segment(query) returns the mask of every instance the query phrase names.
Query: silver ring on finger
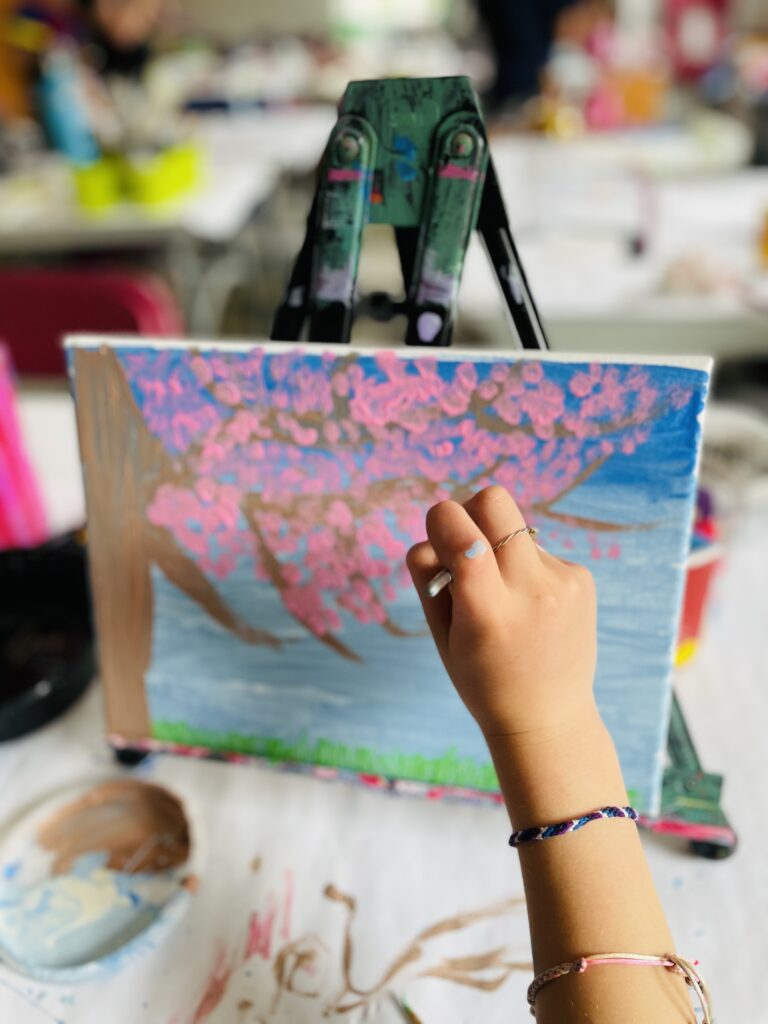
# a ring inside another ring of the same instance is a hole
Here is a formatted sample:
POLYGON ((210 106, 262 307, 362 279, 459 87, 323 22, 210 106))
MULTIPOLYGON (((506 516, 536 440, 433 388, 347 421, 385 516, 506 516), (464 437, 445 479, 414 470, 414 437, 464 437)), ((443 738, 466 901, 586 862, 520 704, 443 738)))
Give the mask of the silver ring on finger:
POLYGON ((514 538, 523 534, 529 534, 532 538, 536 536, 538 531, 535 527, 524 526, 508 534, 492 546, 492 551, 495 553, 507 544, 514 538))

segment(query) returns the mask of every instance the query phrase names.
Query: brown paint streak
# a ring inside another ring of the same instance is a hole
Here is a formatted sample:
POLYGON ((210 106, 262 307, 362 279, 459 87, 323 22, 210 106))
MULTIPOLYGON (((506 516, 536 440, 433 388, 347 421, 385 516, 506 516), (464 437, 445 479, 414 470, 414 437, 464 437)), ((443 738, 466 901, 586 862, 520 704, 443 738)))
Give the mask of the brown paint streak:
POLYGON ((151 657, 152 593, 149 566, 143 540, 143 492, 147 467, 155 463, 157 445, 151 443, 114 352, 78 349, 73 352, 78 426, 88 508, 90 571, 99 646, 100 673, 107 695, 107 716, 110 730, 134 741, 150 734, 150 721, 143 679, 151 657))
POLYGON ((283 645, 279 638, 265 631, 253 627, 232 611, 209 580, 195 562, 183 553, 168 530, 145 523, 146 550, 149 559, 157 565, 172 584, 181 590, 207 611, 211 618, 245 642, 266 645, 279 648, 283 645))
POLYGON ((653 524, 624 524, 608 522, 554 511, 548 504, 535 504, 530 507, 530 511, 541 514, 554 521, 578 528, 592 530, 596 532, 626 532, 647 530, 653 528, 653 524))
POLYGON ((107 867, 129 873, 166 871, 184 864, 189 859, 190 839, 188 822, 178 799, 162 787, 126 780, 119 780, 97 785, 82 796, 61 808, 42 824, 38 832, 38 840, 42 847, 54 854, 53 874, 67 873, 79 856, 90 853, 107 853, 107 867))
POLYGON ((277 987, 270 1011, 270 1015, 275 1013, 285 992, 305 998, 318 998, 321 992, 322 982, 318 969, 321 958, 330 956, 330 951, 320 937, 314 934, 308 934, 284 946, 278 953, 273 966, 273 974, 277 987), (310 976, 313 969, 316 974, 312 985, 300 987, 298 979, 306 974, 310 976))
MULTIPOLYGON (((461 930, 475 923, 523 907, 523 898, 511 898, 478 910, 452 916, 425 928, 415 938, 392 962, 375 985, 367 989, 357 987, 351 980, 351 969, 354 951, 352 930, 356 909, 355 899, 330 883, 323 891, 326 897, 343 905, 347 911, 342 948, 342 973, 344 988, 333 1000, 328 1011, 340 1014, 348 1013, 365 1005, 378 994, 404 969, 420 960, 425 954, 424 946, 431 939, 452 932, 461 930), (349 1003, 348 996, 358 997, 349 1003)), ((506 950, 494 950, 484 954, 452 959, 444 959, 420 972, 419 977, 431 976, 444 978, 470 987, 491 991, 501 986, 512 971, 528 969, 528 964, 507 961, 502 958, 506 950), (495 969, 501 972, 492 978, 477 977, 474 971, 495 969)))
MULTIPOLYGON (((535 435, 535 428, 531 423, 511 424, 496 414, 487 412, 487 402, 475 391, 470 399, 468 412, 473 413, 478 426, 493 433, 506 433, 517 431, 530 435, 535 435)), ((639 426, 655 420, 663 415, 667 409, 657 406, 646 415, 631 414, 616 421, 593 422, 593 430, 585 440, 591 440, 614 433, 618 433, 632 426, 639 426)), ((560 439, 575 437, 574 433, 561 423, 554 423, 553 428, 553 438, 560 439)))
POLYGON ((503 969, 495 978, 478 978, 461 971, 455 971, 444 965, 439 965, 423 972, 419 977, 431 977, 440 978, 480 990, 490 992, 498 990, 507 980, 514 970, 528 970, 528 965, 522 963, 511 963, 500 965, 503 969))
POLYGON ((189 470, 178 466, 146 426, 115 352, 105 347, 99 350, 75 349, 73 353, 78 428, 88 508, 90 574, 99 648, 100 672, 107 697, 106 708, 109 730, 129 742, 146 738, 152 733, 145 689, 145 675, 151 659, 153 602, 150 568, 153 563, 212 618, 246 642, 279 646, 280 639, 243 621, 231 611, 195 563, 182 552, 169 533, 153 526, 146 520, 146 506, 162 482, 191 487, 189 470))

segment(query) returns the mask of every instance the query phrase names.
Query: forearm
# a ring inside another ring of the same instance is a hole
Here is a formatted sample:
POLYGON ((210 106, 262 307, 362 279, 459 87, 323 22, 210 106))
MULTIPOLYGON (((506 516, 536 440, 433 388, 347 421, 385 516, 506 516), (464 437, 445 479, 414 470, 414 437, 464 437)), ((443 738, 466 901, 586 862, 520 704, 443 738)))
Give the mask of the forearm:
MULTIPOLYGON (((580 831, 520 848, 536 972, 594 953, 627 952, 655 955, 674 952, 673 941, 648 868, 635 824, 628 819, 593 822, 580 831)), ((559 732, 544 731, 514 738, 489 738, 489 745, 514 829, 549 824, 575 817, 605 805, 627 805, 627 796, 614 746, 593 705, 559 732)), ((635 1024, 687 1024, 695 1019, 683 979, 662 969, 597 968, 558 980, 542 989, 535 1003, 539 1024, 582 1022, 635 1024)))
MULTIPOLYGON (((491 487, 470 498, 463 507, 449 501, 434 506, 427 515, 427 541, 410 550, 408 563, 439 651, 461 698, 486 735, 514 828, 542 826, 577 817, 606 805, 627 805, 627 796, 615 750, 595 708, 592 691, 596 659, 596 596, 593 579, 584 568, 555 558, 532 542, 523 514, 507 491, 491 487), (450 571, 450 590, 433 596, 428 585, 439 569, 450 571)), ((675 952, 633 821, 616 819, 590 822, 583 830, 520 848, 536 973, 591 954, 624 953, 657 956, 675 952)), ((695 1019, 683 979, 662 967, 600 966, 546 984, 535 1001, 539 1024, 692 1024, 695 1019)))

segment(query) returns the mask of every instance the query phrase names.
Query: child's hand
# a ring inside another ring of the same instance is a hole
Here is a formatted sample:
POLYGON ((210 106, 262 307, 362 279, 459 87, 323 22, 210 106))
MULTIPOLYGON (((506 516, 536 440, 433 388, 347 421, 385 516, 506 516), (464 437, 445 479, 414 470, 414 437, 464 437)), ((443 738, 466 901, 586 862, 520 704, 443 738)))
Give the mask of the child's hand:
POLYGON ((593 579, 586 568, 559 560, 540 549, 529 535, 521 534, 494 554, 490 548, 510 533, 526 525, 517 505, 503 487, 492 487, 478 493, 463 506, 447 500, 429 509, 426 522, 428 541, 415 546, 408 554, 408 564, 440 655, 461 698, 487 736, 558 733, 594 711, 592 687, 596 656, 596 605, 593 579), (444 566, 453 574, 453 583, 434 598, 426 596, 426 584, 444 566))

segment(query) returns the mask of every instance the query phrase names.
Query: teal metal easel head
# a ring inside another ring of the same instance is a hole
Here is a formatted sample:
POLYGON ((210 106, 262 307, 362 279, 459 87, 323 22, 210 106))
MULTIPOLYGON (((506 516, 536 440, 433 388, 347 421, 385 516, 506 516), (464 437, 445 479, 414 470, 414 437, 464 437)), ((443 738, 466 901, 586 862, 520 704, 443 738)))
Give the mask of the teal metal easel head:
MULTIPOLYGON (((376 146, 370 165, 371 189, 368 217, 370 222, 416 227, 421 224, 434 169, 453 167, 460 172, 474 171, 479 177, 484 175, 487 162, 487 142, 477 96, 469 79, 464 77, 351 82, 348 86, 339 107, 339 118, 352 127, 361 121, 372 127, 376 137, 376 146)), ((354 135, 343 133, 332 158, 350 156, 354 151, 354 135)), ((457 181, 468 180, 459 174, 457 181)))
POLYGON ((364 227, 368 222, 393 225, 405 285, 406 299, 392 308, 407 315, 406 343, 422 345, 449 345, 466 249, 473 230, 480 230, 522 346, 547 348, 544 332, 514 246, 488 148, 488 143, 476 93, 467 77, 395 79, 353 82, 347 87, 320 168, 316 194, 308 220, 307 233, 283 303, 276 316, 271 337, 282 340, 297 340, 307 322, 309 341, 348 342, 354 313, 356 281, 364 227))

